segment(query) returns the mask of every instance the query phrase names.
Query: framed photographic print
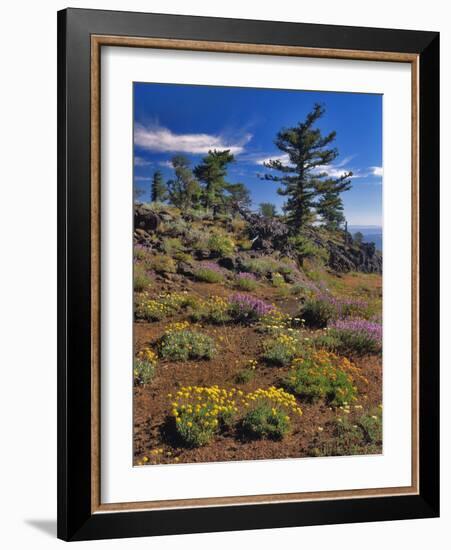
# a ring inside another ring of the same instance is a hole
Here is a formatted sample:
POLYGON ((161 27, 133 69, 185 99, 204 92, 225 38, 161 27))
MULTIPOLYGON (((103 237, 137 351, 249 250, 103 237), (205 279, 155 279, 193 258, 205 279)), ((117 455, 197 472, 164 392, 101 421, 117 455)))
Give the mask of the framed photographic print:
POLYGON ((58 13, 59 127, 59 286, 58 537, 74 540, 432 517, 439 514, 438 269, 439 33, 413 31, 70 9, 58 13))

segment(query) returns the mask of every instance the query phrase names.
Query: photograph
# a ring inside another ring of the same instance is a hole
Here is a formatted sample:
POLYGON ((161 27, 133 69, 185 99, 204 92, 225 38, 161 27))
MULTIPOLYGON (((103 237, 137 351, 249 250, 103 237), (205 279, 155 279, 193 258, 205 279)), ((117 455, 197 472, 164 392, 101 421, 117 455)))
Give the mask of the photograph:
POLYGON ((133 92, 133 244, 134 360, 129 366, 133 389, 133 463, 135 467, 170 464, 379 455, 383 453, 383 337, 383 159, 382 150, 383 94, 133 82, 133 92))

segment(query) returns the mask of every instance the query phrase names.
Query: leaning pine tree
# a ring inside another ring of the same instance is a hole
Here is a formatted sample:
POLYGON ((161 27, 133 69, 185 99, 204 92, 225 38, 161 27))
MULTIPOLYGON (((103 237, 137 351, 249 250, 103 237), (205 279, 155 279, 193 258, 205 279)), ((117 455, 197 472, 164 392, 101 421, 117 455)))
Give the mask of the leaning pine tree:
POLYGON ((294 127, 281 130, 277 135, 275 142, 277 146, 287 157, 286 163, 279 159, 269 161, 264 163, 265 167, 281 173, 279 175, 265 174, 264 179, 278 182, 282 185, 278 190, 279 194, 287 197, 284 209, 287 215, 287 219, 291 232, 295 235, 299 234, 306 225, 313 221, 315 208, 325 223, 329 226, 341 221, 343 207, 340 196, 341 192, 350 188, 350 182, 351 172, 345 173, 337 179, 331 178, 325 168, 337 158, 338 152, 336 148, 327 148, 336 138, 336 131, 323 136, 319 129, 313 127, 316 121, 322 117, 325 111, 324 107, 319 104, 315 104, 313 109, 307 116, 305 120, 294 127))

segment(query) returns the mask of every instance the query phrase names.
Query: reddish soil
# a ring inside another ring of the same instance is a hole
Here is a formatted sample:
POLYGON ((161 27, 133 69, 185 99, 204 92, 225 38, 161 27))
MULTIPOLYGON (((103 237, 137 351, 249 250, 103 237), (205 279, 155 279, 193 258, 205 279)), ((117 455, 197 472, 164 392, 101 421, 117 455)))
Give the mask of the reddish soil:
MULTIPOLYGON (((146 456, 150 463, 199 462, 281 458, 310 456, 320 430, 322 438, 332 431, 329 422, 345 415, 343 410, 331 408, 322 402, 312 404, 300 402, 303 412, 303 416, 292 419, 292 433, 281 441, 260 440, 254 441, 244 440, 238 432, 233 430, 220 434, 209 446, 193 449, 184 447, 177 437, 172 420, 169 416, 170 402, 167 394, 176 392, 179 387, 189 385, 209 386, 215 384, 226 388, 237 387, 245 391, 251 391, 259 387, 266 388, 272 385, 280 386, 281 380, 288 374, 288 368, 272 367, 260 362, 253 379, 245 384, 237 384, 235 377, 249 359, 258 359, 264 335, 258 333, 254 328, 237 325, 218 326, 204 325, 201 330, 214 338, 220 351, 210 360, 182 362, 159 362, 156 376, 150 385, 134 387, 134 460, 137 465, 146 456)), ((357 383, 360 398, 353 404, 362 405, 365 411, 377 406, 382 402, 382 359, 376 355, 353 359, 354 364, 361 369, 361 373, 368 381, 368 385, 361 381, 357 383)), ((178 290, 187 289, 192 293, 204 296, 229 294, 232 290, 223 286, 204 283, 179 284, 175 283, 167 284, 156 281, 158 288, 151 288, 157 294, 162 290, 178 290)), ((135 352, 155 342, 163 333, 168 320, 154 323, 135 322, 135 352)), ((297 299, 277 300, 277 290, 267 287, 252 293, 269 301, 273 301, 284 311, 292 315, 298 313, 297 299)), ((346 416, 352 420, 363 412, 351 408, 351 414, 346 416)))

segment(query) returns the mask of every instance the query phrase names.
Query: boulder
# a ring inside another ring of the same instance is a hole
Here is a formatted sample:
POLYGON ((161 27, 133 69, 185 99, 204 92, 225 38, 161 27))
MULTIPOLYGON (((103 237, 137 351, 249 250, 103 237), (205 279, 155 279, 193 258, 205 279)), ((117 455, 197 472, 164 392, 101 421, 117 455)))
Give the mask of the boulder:
POLYGON ((137 204, 134 208, 134 225, 135 231, 139 229, 143 230, 149 233, 156 231, 161 224, 162 219, 161 219, 160 215, 148 207, 142 204, 137 204))

